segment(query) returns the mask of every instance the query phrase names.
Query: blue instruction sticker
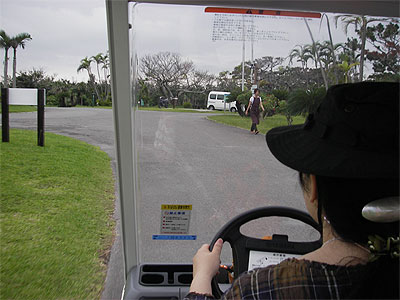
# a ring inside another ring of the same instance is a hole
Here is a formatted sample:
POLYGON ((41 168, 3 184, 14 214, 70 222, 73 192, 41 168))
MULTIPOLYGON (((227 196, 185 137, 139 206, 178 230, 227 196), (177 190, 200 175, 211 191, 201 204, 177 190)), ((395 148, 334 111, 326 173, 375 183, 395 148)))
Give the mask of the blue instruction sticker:
POLYGON ((153 235, 152 238, 154 240, 196 240, 197 238, 197 236, 195 235, 153 235))

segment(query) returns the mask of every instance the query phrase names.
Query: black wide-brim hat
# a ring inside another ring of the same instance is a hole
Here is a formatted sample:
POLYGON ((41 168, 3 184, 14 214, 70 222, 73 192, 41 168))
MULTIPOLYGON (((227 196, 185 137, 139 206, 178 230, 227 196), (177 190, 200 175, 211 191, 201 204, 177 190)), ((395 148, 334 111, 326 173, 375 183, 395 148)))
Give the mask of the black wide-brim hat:
POLYGON ((326 96, 315 113, 310 114, 303 125, 287 126, 274 128, 267 133, 266 140, 272 154, 281 162, 291 168, 304 173, 331 177, 352 178, 399 178, 399 84, 383 82, 360 82, 362 83, 335 85, 328 89, 326 96))

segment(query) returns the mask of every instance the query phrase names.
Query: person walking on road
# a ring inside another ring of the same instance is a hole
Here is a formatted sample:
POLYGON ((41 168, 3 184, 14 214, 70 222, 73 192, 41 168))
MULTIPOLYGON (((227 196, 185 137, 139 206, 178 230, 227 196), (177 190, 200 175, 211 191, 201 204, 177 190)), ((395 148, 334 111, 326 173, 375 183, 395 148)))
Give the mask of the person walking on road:
POLYGON ((246 111, 246 115, 248 115, 249 108, 250 110, 250 114, 252 122, 251 131, 251 133, 258 134, 259 132, 257 128, 258 123, 259 125, 260 107, 264 112, 264 107, 263 107, 261 98, 259 95, 259 89, 255 89, 254 91, 254 95, 250 98, 248 107, 247 107, 246 111))

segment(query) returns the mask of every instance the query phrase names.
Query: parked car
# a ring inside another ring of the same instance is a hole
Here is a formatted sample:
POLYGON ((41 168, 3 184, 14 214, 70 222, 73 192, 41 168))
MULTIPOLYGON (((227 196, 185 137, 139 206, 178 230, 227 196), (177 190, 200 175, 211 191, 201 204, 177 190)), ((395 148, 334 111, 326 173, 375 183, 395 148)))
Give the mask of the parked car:
POLYGON ((232 112, 237 112, 236 101, 232 102, 226 102, 227 98, 230 93, 231 92, 211 91, 208 96, 207 107, 207 109, 212 110, 228 110, 232 112))

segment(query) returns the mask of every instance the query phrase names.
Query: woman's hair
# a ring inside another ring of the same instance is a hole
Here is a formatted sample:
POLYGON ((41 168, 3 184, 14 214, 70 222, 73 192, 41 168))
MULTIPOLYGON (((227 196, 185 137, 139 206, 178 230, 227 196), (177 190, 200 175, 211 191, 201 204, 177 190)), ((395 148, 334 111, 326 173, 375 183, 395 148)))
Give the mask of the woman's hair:
MULTIPOLYGON (((399 236, 399 222, 385 223, 377 223, 366 220, 361 213, 364 206, 370 202, 379 199, 399 195, 399 179, 375 178, 376 179, 345 178, 337 178, 321 176, 316 175, 316 180, 318 196, 318 218, 321 225, 321 213, 323 212, 338 236, 343 239, 350 242, 355 242, 365 246, 368 242, 368 235, 378 235, 385 239, 399 236)), ((368 264, 369 271, 359 276, 364 276, 364 286, 360 289, 354 292, 351 298, 399 298, 399 258, 393 259, 388 255, 380 257, 377 261, 368 264)), ((310 175, 299 173, 301 187, 306 191, 310 175)))

